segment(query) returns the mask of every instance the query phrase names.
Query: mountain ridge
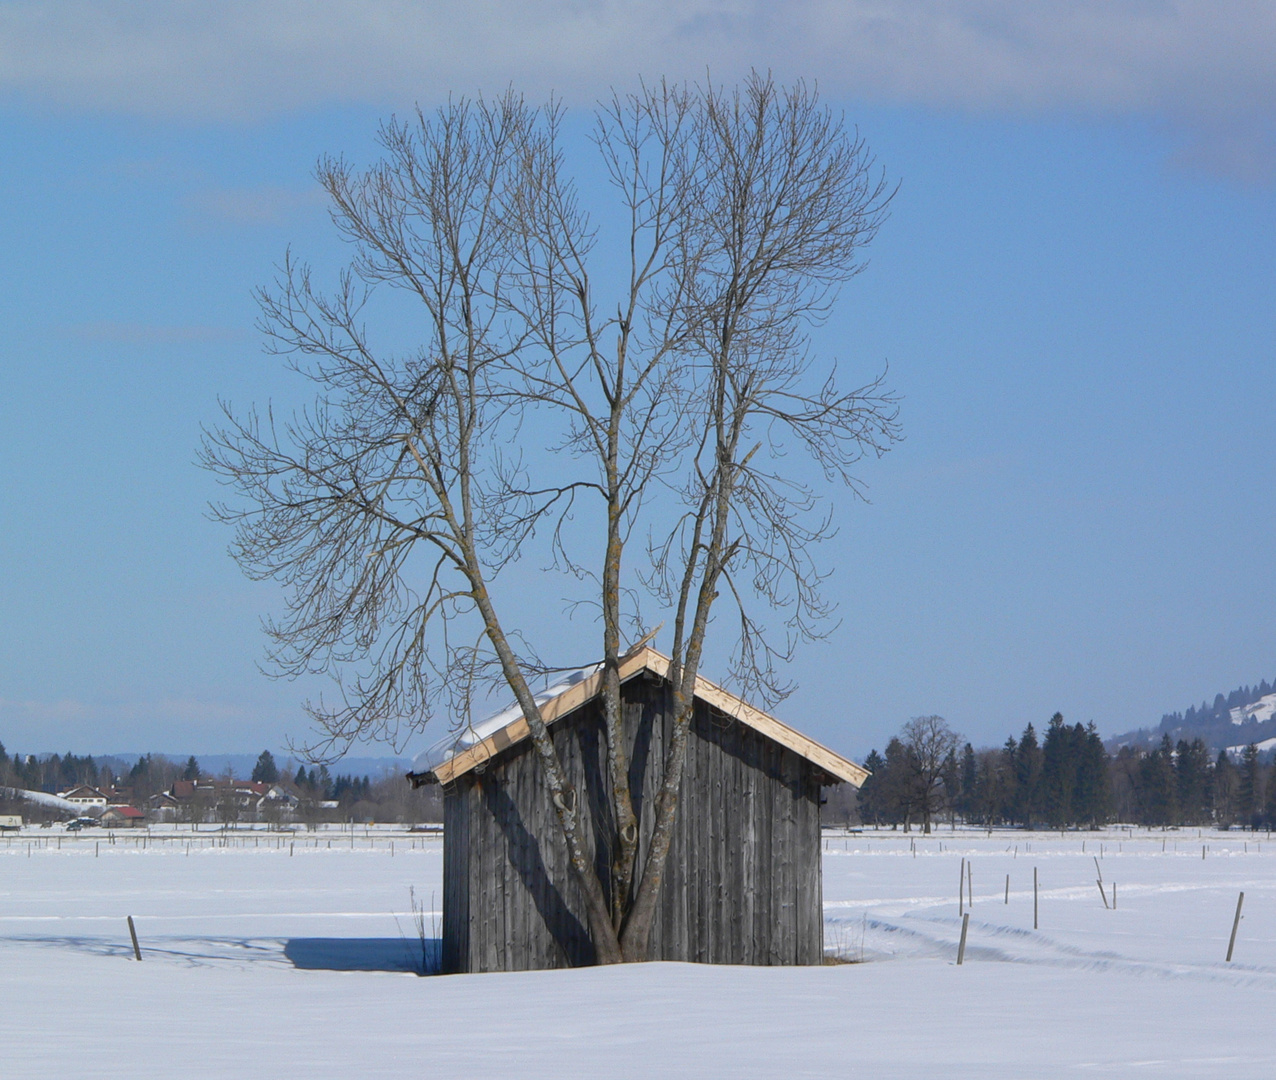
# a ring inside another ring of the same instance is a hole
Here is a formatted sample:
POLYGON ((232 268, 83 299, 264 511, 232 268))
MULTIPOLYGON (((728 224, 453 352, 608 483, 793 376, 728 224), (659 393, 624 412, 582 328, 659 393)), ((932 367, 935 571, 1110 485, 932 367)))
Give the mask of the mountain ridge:
MULTIPOLYGON (((1166 734, 1175 742, 1200 738, 1214 754, 1225 749, 1231 750, 1251 744, 1259 744, 1276 739, 1276 686, 1264 679, 1254 685, 1242 685, 1226 695, 1220 693, 1215 696, 1213 703, 1203 700, 1199 707, 1194 705, 1183 711, 1164 714, 1157 726, 1137 729, 1113 736, 1107 742, 1113 753, 1123 746, 1148 747, 1158 744, 1166 734)), ((1276 747, 1275 741, 1260 749, 1276 747)))

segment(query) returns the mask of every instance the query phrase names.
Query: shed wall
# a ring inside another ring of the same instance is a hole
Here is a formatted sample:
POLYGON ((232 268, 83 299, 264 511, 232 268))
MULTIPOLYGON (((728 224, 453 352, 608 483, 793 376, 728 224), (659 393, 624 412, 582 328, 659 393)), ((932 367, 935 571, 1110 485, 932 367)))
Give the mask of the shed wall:
MULTIPOLYGON (((823 954, 818 770, 801 756, 697 700, 673 843, 668 857, 660 907, 651 938, 651 959, 753 964, 816 964, 823 954)), ((544 786, 541 763, 527 741, 458 779, 446 792, 443 963, 447 971, 523 970, 588 964, 595 960, 582 901, 544 786)), ((606 750, 599 705, 595 700, 550 728, 568 781, 576 788, 592 857, 605 888, 608 881, 610 822, 606 750)), ((624 719, 631 764, 630 783, 640 824, 639 866, 646 857, 671 723, 667 683, 643 675, 624 684, 624 719)))

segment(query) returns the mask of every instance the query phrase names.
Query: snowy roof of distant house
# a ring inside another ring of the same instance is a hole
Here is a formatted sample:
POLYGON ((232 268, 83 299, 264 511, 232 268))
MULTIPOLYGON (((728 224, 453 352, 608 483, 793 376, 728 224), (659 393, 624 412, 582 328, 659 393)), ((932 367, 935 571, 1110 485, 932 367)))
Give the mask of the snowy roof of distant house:
POLYGON ((103 816, 112 815, 116 815, 128 819, 139 819, 145 816, 142 811, 130 805, 114 805, 109 808, 103 816))
MULTIPOLYGON (((517 703, 478 724, 471 725, 435 744, 415 759, 413 776, 430 776, 442 783, 448 783, 477 767, 504 750, 530 737, 530 730, 517 703)), ((830 750, 699 675, 694 686, 696 698, 798 754, 838 780, 860 786, 869 774, 864 768, 830 750)), ((575 671, 535 697, 545 723, 551 723, 571 713, 602 693, 602 664, 575 671)), ((640 647, 621 659, 620 676, 622 683, 649 671, 667 680, 671 660, 650 647, 640 647)))
POLYGON ((97 788, 83 784, 78 784, 63 792, 58 793, 58 798, 69 799, 100 799, 104 801, 107 797, 105 793, 97 788))
POLYGON ((271 785, 258 781, 202 777, 196 781, 175 781, 172 790, 174 795, 179 798, 188 798, 199 792, 251 794, 264 795, 269 790, 271 785))

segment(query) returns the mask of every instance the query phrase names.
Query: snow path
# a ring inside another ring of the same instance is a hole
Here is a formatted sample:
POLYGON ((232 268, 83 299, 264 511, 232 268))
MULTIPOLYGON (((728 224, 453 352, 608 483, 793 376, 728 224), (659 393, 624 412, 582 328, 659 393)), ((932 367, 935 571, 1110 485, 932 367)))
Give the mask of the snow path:
POLYGON ((927 839, 888 833, 828 837, 825 858, 826 944, 857 963, 806 969, 757 969, 658 964, 612 969, 435 978, 409 974, 422 957, 408 890, 424 905, 427 934, 441 893, 441 843, 382 830, 369 835, 299 834, 292 856, 284 839, 240 835, 240 846, 216 847, 212 836, 171 833, 168 839, 64 837, 59 852, 54 829, 0 841, 0 1078, 17 1080, 63 1074, 89 1078, 230 1077, 261 1071, 368 1077, 959 1077, 1013 1078, 1102 1075, 1276 1077, 1276 842, 1233 834, 1051 834, 940 832, 927 839), (973 867, 974 898, 965 966, 953 964, 960 925, 955 889, 963 856, 973 867), (1234 963, 1223 962, 1238 890, 1247 893, 1234 963), (1105 889, 1117 882, 1118 910, 1105 910, 1095 880, 1099 844, 1105 889), (145 960, 134 962, 124 918, 134 915, 145 960), (1032 867, 1038 868, 1041 930, 1032 930, 1032 867))

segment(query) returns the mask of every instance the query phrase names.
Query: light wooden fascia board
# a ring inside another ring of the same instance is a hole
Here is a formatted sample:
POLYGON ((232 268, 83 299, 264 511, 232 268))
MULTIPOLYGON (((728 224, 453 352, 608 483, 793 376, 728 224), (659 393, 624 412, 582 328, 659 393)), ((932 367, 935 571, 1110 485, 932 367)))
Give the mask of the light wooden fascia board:
MULTIPOLYGON (((837 779, 859 787, 869 775, 867 770, 808 738, 776 719, 754 708, 739 698, 699 675, 696 680, 695 697, 800 755, 837 779)), ((527 739, 531 735, 526 720, 520 716, 500 730, 442 763, 432 771, 436 779, 444 785, 479 766, 500 752, 527 739)), ((603 673, 597 672, 541 706, 542 719, 549 724, 575 710, 600 693, 603 673)), ((645 647, 622 659, 619 672, 622 683, 648 669, 667 680, 671 660, 649 647, 645 647)))

